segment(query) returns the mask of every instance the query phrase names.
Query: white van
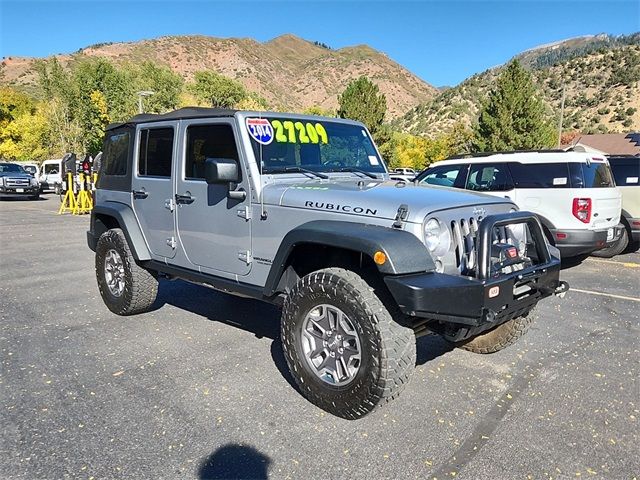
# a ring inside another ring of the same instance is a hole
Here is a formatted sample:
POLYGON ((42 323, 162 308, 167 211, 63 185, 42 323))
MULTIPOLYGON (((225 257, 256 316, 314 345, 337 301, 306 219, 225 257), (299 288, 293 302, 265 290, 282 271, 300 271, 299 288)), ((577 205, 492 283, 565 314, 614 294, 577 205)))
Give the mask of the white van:
POLYGON ((40 182, 40 190, 43 192, 52 190, 59 194, 62 183, 62 176, 60 173, 62 170, 62 158, 52 160, 45 160, 40 167, 40 176, 38 179, 40 182))
POLYGON ((522 210, 531 211, 539 216, 549 241, 559 248, 564 258, 588 254, 616 241, 620 235, 621 193, 615 186, 610 166, 606 158, 584 152, 536 151, 525 152, 501 153, 454 157, 431 165, 416 178, 417 182, 427 185, 436 185, 466 189, 511 199, 522 210))

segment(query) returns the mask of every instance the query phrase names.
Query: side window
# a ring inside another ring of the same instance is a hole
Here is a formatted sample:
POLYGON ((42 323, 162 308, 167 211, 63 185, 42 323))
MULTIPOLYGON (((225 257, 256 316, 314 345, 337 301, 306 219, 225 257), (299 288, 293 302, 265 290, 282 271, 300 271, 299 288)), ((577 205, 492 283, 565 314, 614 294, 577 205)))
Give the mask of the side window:
POLYGON ((420 183, 432 185, 445 186, 449 187, 460 186, 460 181, 456 182, 459 176, 463 175, 466 171, 466 165, 445 165, 443 166, 436 167, 427 172, 425 176, 420 179, 420 183))
POLYGON ((615 182, 617 186, 636 186, 640 185, 640 158, 636 159, 620 160, 611 163, 613 174, 615 178, 615 182))
POLYGON ((509 164, 510 169, 514 184, 516 188, 571 188, 569 167, 567 163, 555 163, 523 164, 514 162, 509 164))
POLYGON ((204 179, 205 167, 205 160, 209 158, 219 158, 232 159, 239 162, 238 153, 234 134, 231 125, 225 124, 216 124, 214 125, 195 125, 187 127, 187 148, 184 175, 188 179, 204 179))
POLYGON ((129 132, 122 132, 118 133, 114 133, 108 136, 105 141, 104 148, 102 170, 102 175, 117 176, 125 176, 127 173, 127 160, 129 149, 130 136, 129 132))
POLYGON ((513 184, 511 179, 508 167, 506 163, 502 164, 472 164, 471 166, 466 188, 470 190, 479 191, 506 191, 514 189, 513 184))
POLYGON ((141 129, 140 138, 138 166, 138 175, 142 176, 171 177, 172 154, 173 150, 174 132, 173 128, 141 129))

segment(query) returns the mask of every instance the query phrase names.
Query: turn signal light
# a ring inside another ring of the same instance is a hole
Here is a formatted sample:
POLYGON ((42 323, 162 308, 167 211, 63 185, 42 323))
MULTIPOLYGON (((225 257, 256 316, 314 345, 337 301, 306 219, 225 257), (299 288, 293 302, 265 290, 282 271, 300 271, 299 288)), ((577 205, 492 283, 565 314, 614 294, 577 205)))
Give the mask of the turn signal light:
POLYGON ((589 198, 574 198, 573 201, 572 213, 577 219, 584 223, 589 223, 591 218, 592 204, 592 200, 589 198))
POLYGON ((373 257, 374 261, 377 265, 382 265, 386 262, 387 258, 384 252, 380 251, 375 252, 375 253, 373 257))

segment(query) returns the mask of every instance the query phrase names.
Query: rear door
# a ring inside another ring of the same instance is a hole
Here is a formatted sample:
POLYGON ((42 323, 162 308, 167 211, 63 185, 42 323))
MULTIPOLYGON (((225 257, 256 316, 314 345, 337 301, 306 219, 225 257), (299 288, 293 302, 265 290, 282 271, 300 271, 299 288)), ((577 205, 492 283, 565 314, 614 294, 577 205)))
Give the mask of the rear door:
POLYGON ((497 163, 487 163, 471 164, 468 175, 465 188, 472 191, 489 194, 493 196, 502 197, 512 200, 514 187, 507 163, 497 163))
POLYGON ((176 251, 176 238, 174 216, 175 208, 172 175, 176 133, 176 127, 174 123, 162 123, 142 124, 138 130, 135 150, 136 160, 132 178, 132 193, 134 210, 152 255, 168 258, 174 258, 176 251))

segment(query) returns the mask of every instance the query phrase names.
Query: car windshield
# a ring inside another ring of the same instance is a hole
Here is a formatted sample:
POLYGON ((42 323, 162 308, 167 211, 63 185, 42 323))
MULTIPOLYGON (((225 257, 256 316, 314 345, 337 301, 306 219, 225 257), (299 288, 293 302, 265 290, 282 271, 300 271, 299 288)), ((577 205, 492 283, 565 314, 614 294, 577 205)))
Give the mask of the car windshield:
POLYGON ((362 127, 357 125, 321 119, 289 119, 277 117, 264 117, 260 118, 247 118, 245 123, 249 134, 256 159, 260 164, 263 173, 303 173, 303 169, 318 172, 333 172, 348 171, 358 175, 358 171, 376 174, 386 173, 382 160, 379 156, 367 131, 362 127))
POLYGON ((0 173, 26 173, 24 170, 20 165, 8 163, 0 163, 0 173))

